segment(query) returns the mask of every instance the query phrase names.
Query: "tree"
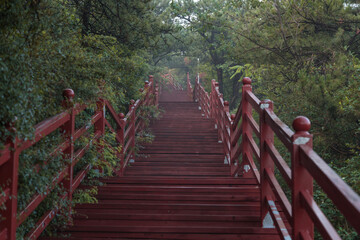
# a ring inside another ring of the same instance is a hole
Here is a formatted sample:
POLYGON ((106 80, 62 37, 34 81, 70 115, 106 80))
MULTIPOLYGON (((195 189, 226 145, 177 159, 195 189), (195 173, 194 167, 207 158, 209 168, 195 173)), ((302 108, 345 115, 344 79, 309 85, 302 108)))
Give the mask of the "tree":
POLYGON ((190 0, 174 2, 172 2, 172 6, 174 14, 174 17, 179 19, 181 24, 183 24, 188 30, 196 33, 200 36, 199 41, 197 46, 207 54, 202 56, 203 60, 209 59, 216 70, 217 75, 217 79, 219 83, 220 92, 224 92, 224 65, 227 59, 229 47, 231 41, 227 26, 227 18, 224 14, 227 9, 227 1, 211 0, 201 0, 197 2, 190 0))

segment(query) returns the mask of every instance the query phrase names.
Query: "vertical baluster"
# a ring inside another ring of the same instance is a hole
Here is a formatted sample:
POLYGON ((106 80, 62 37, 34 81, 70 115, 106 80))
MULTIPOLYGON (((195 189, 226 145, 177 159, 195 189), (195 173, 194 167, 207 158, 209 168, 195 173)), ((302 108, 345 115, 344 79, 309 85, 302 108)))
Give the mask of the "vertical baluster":
POLYGON ((118 115, 120 120, 120 126, 117 126, 117 130, 116 131, 119 141, 119 146, 121 147, 120 152, 120 169, 117 173, 117 175, 123 175, 123 171, 125 167, 124 162, 125 158, 124 153, 125 141, 124 137, 125 131, 125 127, 126 123, 124 117, 125 119, 125 115, 123 113, 119 113, 118 115))
POLYGON ((210 100, 210 117, 213 118, 214 118, 214 109, 215 105, 214 102, 215 86, 215 81, 213 78, 211 81, 211 85, 210 100))
POLYGON ((131 141, 130 145, 131 149, 130 150, 130 155, 131 153, 130 159, 134 159, 135 143, 135 135, 136 119, 136 115, 134 106, 135 102, 133 99, 130 102, 129 110, 131 113, 130 117, 130 121, 129 126, 131 129, 129 133, 129 137, 128 141, 131 141))
POLYGON ((151 94, 153 94, 155 90, 154 85, 154 79, 153 75, 149 75, 149 80, 147 81, 151 84, 149 84, 151 87, 151 94))
MULTIPOLYGON (((74 91, 71 89, 66 89, 63 91, 63 95, 64 101, 63 99, 62 105, 64 108, 69 109, 70 116, 70 120, 64 124, 62 128, 64 136, 64 137, 69 143, 69 147, 66 149, 64 151, 65 158, 70 160, 68 166, 68 171, 67 176, 64 181, 64 186, 68 193, 68 199, 70 203, 71 203, 72 199, 72 194, 73 188, 72 190, 73 178, 73 171, 74 149, 74 144, 75 122, 75 117, 73 105, 74 91)), ((71 204, 69 206, 69 214, 71 214, 71 204)), ((70 222, 70 217, 69 220, 70 222)))
POLYGON ((313 141, 312 136, 308 131, 310 130, 311 124, 309 119, 303 116, 299 116, 293 120, 293 126, 295 133, 292 137, 292 152, 291 157, 292 183, 292 202, 293 224, 293 232, 295 240, 301 239, 300 234, 310 235, 313 240, 314 234, 314 225, 311 219, 304 208, 302 207, 300 197, 300 191, 307 191, 312 197, 313 193, 313 178, 301 164, 300 159, 299 149, 300 145, 306 145, 312 148, 313 141))
POLYGON ((156 82, 155 91, 155 105, 158 109, 159 101, 159 87, 157 83, 156 82))
MULTIPOLYGON (((17 137, 13 138, 9 137, 6 142, 6 144, 10 144, 11 153, 10 154, 10 159, 0 167, 0 182, 5 184, 2 187, 4 191, 8 187, 10 190, 9 195, 9 199, 5 203, 6 210, 1 210, 2 217, 6 219, 1 221, 0 222, 0 232, 7 228, 6 238, 10 240, 16 240, 17 214, 17 200, 18 178, 19 162, 19 158, 20 152, 17 147, 18 141, 17 137)), ((13 136, 16 136, 15 121, 7 125, 7 129, 11 132, 13 136)))
POLYGON ((252 116, 252 107, 250 103, 246 100, 246 92, 252 92, 251 79, 249 78, 244 78, 243 80, 242 95, 242 161, 240 167, 240 171, 242 171, 243 177, 248 177, 252 176, 249 163, 253 161, 253 159, 251 147, 249 141, 246 136, 251 137, 253 132, 250 124, 246 118, 246 115, 251 116, 252 116))
POLYGON ((223 142, 224 140, 224 135, 223 137, 224 130, 223 115, 224 111, 223 100, 222 102, 223 98, 223 94, 220 93, 218 96, 219 110, 218 115, 219 125, 220 141, 223 142))
POLYGON ((224 138, 223 142, 224 146, 225 154, 226 155, 224 163, 229 163, 230 159, 230 151, 229 153, 230 147, 229 149, 230 143, 230 138, 228 130, 230 127, 228 124, 229 105, 229 103, 228 101, 224 101, 224 112, 223 116, 224 128, 224 138))
POLYGON ((197 102, 198 102, 198 90, 199 92, 198 87, 199 87, 198 84, 197 78, 195 79, 194 92, 194 101, 197 102))
MULTIPOLYGON (((233 150, 234 146, 232 144, 232 139, 235 133, 234 132, 234 127, 233 127, 236 116, 235 114, 231 114, 231 118, 230 133, 230 160, 229 158, 231 169, 231 174, 232 176, 235 171, 236 167, 235 162, 236 161, 233 156, 233 150)), ((236 131, 236 128, 235 129, 236 131)))
POLYGON ((187 88, 188 96, 191 97, 191 88, 190 81, 189 72, 187 72, 187 88))
POLYGON ((268 212, 266 201, 266 196, 270 196, 274 199, 273 193, 270 184, 266 181, 264 175, 266 167, 267 168, 274 172, 274 163, 269 154, 266 150, 265 143, 266 141, 270 144, 274 144, 274 134, 271 128, 265 121, 265 113, 266 113, 265 109, 270 109, 268 110, 273 111, 273 102, 269 100, 265 100, 260 102, 260 107, 262 110, 259 116, 260 128, 260 171, 261 193, 261 216, 262 222, 264 227, 270 227, 266 224, 272 224, 272 221, 268 222, 267 219, 272 219, 268 212))

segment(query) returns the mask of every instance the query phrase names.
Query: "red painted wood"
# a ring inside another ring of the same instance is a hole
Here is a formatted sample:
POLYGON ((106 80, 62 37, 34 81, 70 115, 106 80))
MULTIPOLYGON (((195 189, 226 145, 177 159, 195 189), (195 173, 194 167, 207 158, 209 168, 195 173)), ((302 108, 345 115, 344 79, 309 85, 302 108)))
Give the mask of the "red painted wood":
MULTIPOLYGON (((106 126, 116 134, 116 139, 123 147, 119 155, 123 164, 116 177, 101 180, 107 185, 99 187, 99 203, 78 205, 73 225, 63 233, 71 233, 72 237, 67 236, 59 239, 129 239, 279 239, 279 234, 285 239, 287 232, 293 232, 293 239, 312 239, 314 222, 324 237, 338 239, 328 221, 312 199, 312 176, 316 180, 358 232, 360 214, 359 197, 334 173, 312 149, 312 137, 308 132, 311 122, 303 117, 296 118, 293 125, 295 134, 273 112, 268 101, 261 102, 251 91, 251 79, 243 79, 242 101, 236 114, 230 116, 228 104, 218 89, 218 84, 213 80, 210 95, 197 80, 193 90, 188 75, 186 92, 175 82, 171 74, 167 74, 170 83, 159 89, 151 75, 141 91, 143 98, 132 102, 128 114, 117 114, 108 102, 100 99, 97 112, 90 123, 95 125, 95 140, 103 134, 106 126), (134 162, 129 160, 134 158, 135 134, 144 128, 144 122, 139 116, 142 105, 155 105, 165 110, 161 120, 154 122, 151 127, 156 136, 152 144, 144 144, 134 162), (291 171, 272 143, 275 133, 292 154, 291 171), (274 175, 274 166, 279 168, 288 185, 292 187, 292 201, 291 206, 274 175), (279 233, 274 229, 261 228, 262 220, 268 209, 279 233), (104 117, 106 108, 117 124, 114 129, 104 117), (252 116, 252 108, 260 115, 260 128, 252 116), (260 161, 260 175, 252 157, 260 161), (252 132, 260 139, 260 149, 256 144, 252 132), (236 164, 241 153, 242 164, 236 164), (229 177, 237 173, 239 178, 229 177), (230 159, 230 164, 223 164, 230 159), (193 97, 198 103, 192 102, 193 97)), ((35 140, 23 142, 17 139, 17 144, 7 143, 0 157, 0 180, 11 179, 5 187, 5 195, 0 200, 7 208, 2 214, 7 220, 0 222, 0 238, 15 239, 16 225, 20 225, 44 198, 36 195, 17 222, 16 199, 8 196, 16 195, 17 185, 18 157, 21 151, 29 147, 61 126, 64 130, 66 140, 53 153, 62 151, 73 160, 61 177, 56 180, 54 184, 65 179, 64 185, 70 192, 62 197, 71 199, 74 188, 89 188, 80 184, 91 166, 82 169, 73 180, 72 169, 87 150, 88 145, 74 153, 73 142, 88 131, 86 126, 74 131, 75 116, 85 109, 86 105, 73 105, 74 92, 68 88, 64 93, 65 100, 63 106, 70 110, 44 121, 36 126, 35 140)), ((55 215, 51 209, 38 222, 28 235, 32 239, 37 238, 55 215)))
POLYGON ((360 233, 360 198, 355 191, 350 188, 326 163, 323 159, 322 159, 308 146, 305 145, 300 147, 301 165, 305 167, 312 175, 319 185, 344 215, 347 219, 350 224, 355 228, 358 233, 360 233))
POLYGON ((337 232, 318 206, 310 194, 306 190, 306 192, 302 191, 300 194, 301 201, 308 214, 310 215, 314 222, 316 226, 316 228, 321 234, 324 238, 328 239, 337 240, 341 239, 337 232))
MULTIPOLYGON (((274 171, 274 161, 272 161, 271 156, 267 150, 266 152, 266 144, 267 142, 272 145, 274 142, 274 134, 270 126, 267 125, 265 121, 265 116, 264 111, 261 111, 261 114, 259 114, 260 130, 259 132, 260 136, 260 166, 261 190, 261 203, 268 202, 267 197, 269 197, 272 199, 276 199, 272 196, 274 196, 271 183, 269 183, 265 177, 266 171, 267 170, 271 172, 271 175, 274 171)), ((262 204, 261 209, 261 219, 263 220, 269 212, 269 208, 268 208, 267 204, 262 204)), ((265 110, 265 107, 273 111, 273 104, 270 100, 261 101, 261 105, 265 110)))
MULTIPOLYGON (((3 187, 5 196, 0 197, 0 202, 5 205, 5 208, 0 210, 3 218, 0 222, 1 239, 5 239, 16 240, 16 229, 31 213, 36 211, 37 206, 45 199, 46 195, 35 194, 30 202, 21 213, 17 213, 17 198, 16 198, 18 186, 17 180, 18 176, 18 168, 19 156, 22 151, 32 146, 46 136, 60 128, 64 135, 65 141, 57 146, 42 165, 46 165, 58 152, 63 152, 65 158, 72 159, 66 168, 61 170, 54 175, 54 179, 47 189, 47 193, 50 193, 56 184, 62 183, 68 193, 61 197, 64 199, 67 198, 71 201, 73 192, 80 184, 92 166, 89 165, 84 168, 74 177, 73 174, 73 168, 89 148, 90 143, 74 153, 74 142, 81 136, 85 134, 89 135, 89 126, 83 126, 82 128, 75 130, 75 117, 87 107, 85 104, 73 104, 74 92, 70 89, 66 89, 63 94, 64 98, 62 106, 66 108, 66 111, 43 121, 35 126, 35 139, 25 141, 18 139, 14 141, 10 141, 4 144, 6 148, 0 152, 0 183, 3 187)), ((110 104, 99 98, 97 112, 91 117, 91 124, 94 124, 95 132, 93 140, 97 140, 100 136, 104 135, 106 123, 105 114, 105 106, 107 103, 107 109, 115 120, 118 129, 116 139, 119 144, 125 144, 124 137, 120 132, 125 130, 126 121, 122 115, 117 116, 110 104)), ((39 236, 54 217, 54 211, 50 209, 47 213, 41 217, 34 227, 28 234, 26 239, 35 239, 39 236)), ((143 99, 135 101, 134 108, 138 111, 140 104, 154 104, 150 92, 153 87, 152 83, 146 83, 143 99)), ((34 167, 35 172, 40 171, 41 165, 37 163, 34 167)), ((143 127, 143 123, 139 120, 138 125, 139 130, 143 127)), ((133 137, 127 140, 133 144, 135 138, 133 137)), ((115 130, 107 123, 111 132, 115 130)), ((53 206, 50 208, 55 208, 58 213, 58 206, 53 206)), ((125 156, 120 152, 119 157, 125 156)), ((13 124, 8 124, 11 129, 13 124)), ((125 167, 123 163, 122 169, 125 167)), ((131 152, 126 157, 130 156, 131 152)))
POLYGON ((150 125, 155 137, 153 144, 144 144, 137 158, 125 169, 124 176, 115 177, 101 180, 107 185, 99 187, 98 204, 83 204, 76 207, 77 213, 74 217, 74 226, 67 229, 66 233, 71 233, 74 238, 92 239, 90 237, 105 238, 192 239, 258 239, 278 239, 277 232, 273 229, 262 229, 260 218, 260 190, 254 177, 246 178, 230 178, 230 166, 224 163, 224 145, 218 142, 217 131, 214 127, 214 121, 203 116, 197 105, 191 102, 186 91, 171 95, 163 92, 159 106, 165 110, 161 119, 150 125), (181 95, 179 100, 172 99, 181 95))
POLYGON ((310 124, 306 124, 310 121, 304 117, 294 119, 293 125, 295 132, 291 139, 293 144, 292 145, 291 157, 292 175, 292 198, 293 234, 295 240, 301 240, 300 233, 303 232, 307 232, 312 239, 314 236, 314 225, 312 220, 307 213, 306 209, 301 205, 301 191, 307 191, 313 197, 313 178, 310 173, 306 171, 305 167, 301 165, 300 154, 300 148, 299 146, 304 144, 311 148, 312 148, 312 136, 307 132, 310 128, 310 124), (305 141, 301 144, 296 142, 301 140, 305 141))

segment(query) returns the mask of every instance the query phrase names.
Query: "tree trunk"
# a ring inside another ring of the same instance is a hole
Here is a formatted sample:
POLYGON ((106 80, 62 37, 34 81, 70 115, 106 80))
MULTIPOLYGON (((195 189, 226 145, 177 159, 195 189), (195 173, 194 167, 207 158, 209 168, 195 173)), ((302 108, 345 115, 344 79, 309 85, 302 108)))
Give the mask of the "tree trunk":
POLYGON ((82 11, 82 21, 83 25, 82 32, 83 35, 88 35, 89 31, 89 16, 91 9, 91 0, 86 0, 84 3, 84 5, 82 11))
POLYGON ((232 80, 232 95, 229 108, 232 109, 237 108, 240 103, 240 89, 242 85, 241 84, 239 81, 240 77, 239 78, 240 74, 237 74, 232 80))

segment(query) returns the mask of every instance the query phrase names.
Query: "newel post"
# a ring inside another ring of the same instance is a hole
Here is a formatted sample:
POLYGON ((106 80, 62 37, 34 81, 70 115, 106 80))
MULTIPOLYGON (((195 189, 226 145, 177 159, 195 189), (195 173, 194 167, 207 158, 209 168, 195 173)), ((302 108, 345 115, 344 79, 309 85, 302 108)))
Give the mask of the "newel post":
POLYGON ((151 94, 154 93, 155 88, 154 85, 154 79, 153 75, 149 75, 149 79, 148 82, 150 83, 151 89, 151 94))
POLYGON ((267 223, 264 217, 271 218, 271 216, 266 216, 269 214, 266 202, 266 196, 274 196, 269 182, 265 180, 265 169, 267 169, 274 173, 274 162, 269 154, 266 150, 266 143, 273 144, 274 142, 274 133, 269 125, 266 123, 265 118, 266 114, 266 110, 273 111, 273 102, 269 100, 264 100, 260 102, 260 106, 261 112, 259 121, 260 123, 260 169, 261 203, 261 219, 264 228, 267 223))
POLYGON ((13 133, 14 139, 10 137, 8 138, 7 143, 10 143, 10 148, 11 152, 10 155, 10 159, 6 162, 0 168, 0 182, 4 184, 2 187, 4 192, 8 189, 9 193, 4 193, 10 197, 5 203, 6 209, 0 211, 1 215, 6 219, 0 220, 0 233, 6 229, 8 230, 3 237, 6 237, 3 239, 16 240, 17 216, 17 198, 18 180, 19 158, 20 152, 17 147, 18 141, 16 134, 16 130, 15 126, 16 118, 15 121, 11 123, 6 126, 9 131, 13 133))
POLYGON ((300 116, 295 118, 293 122, 293 126, 295 133, 292 137, 291 169, 292 173, 292 203, 293 225, 293 229, 294 239, 297 240, 301 239, 300 234, 302 233, 308 235, 310 235, 313 240, 314 236, 314 225, 311 219, 301 204, 300 193, 302 191, 307 191, 312 197, 313 193, 313 178, 301 164, 300 157, 300 145, 306 145, 312 148, 313 143, 313 139, 312 135, 308 131, 310 130, 311 124, 310 120, 304 116, 300 116))
POLYGON ((215 119, 215 86, 216 88, 215 83, 216 83, 215 79, 212 79, 211 81, 211 85, 210 102, 210 114, 211 114, 210 116, 215 119))
POLYGON ((194 96, 194 101, 197 102, 199 101, 199 95, 198 97, 199 91, 199 84, 197 79, 199 78, 196 78, 194 88, 194 94, 193 98, 194 96))
POLYGON ((187 72, 187 88, 188 96, 191 96, 191 85, 190 81, 189 72, 187 72))
POLYGON ((118 116, 120 120, 120 126, 118 126, 117 131, 118 138, 119 140, 119 146, 121 147, 120 152, 120 171, 116 174, 121 176, 123 175, 124 163, 124 156, 125 138, 124 140, 125 132, 125 124, 126 126, 125 116, 123 113, 119 113, 118 116))
POLYGON ((155 91, 155 105, 158 109, 159 101, 159 87, 157 83, 156 82, 155 91))
POLYGON ((220 101, 219 103, 219 83, 214 80, 215 81, 214 84, 214 93, 213 97, 214 105, 214 117, 216 121, 217 125, 218 128, 219 126, 219 110, 220 112, 219 107, 220 109, 219 105, 220 101))
POLYGON ((242 162, 240 166, 239 170, 242 171, 243 177, 250 177, 251 175, 250 169, 250 164, 253 160, 251 146, 248 137, 252 137, 253 131, 249 122, 248 121, 246 116, 252 116, 252 107, 251 105, 246 99, 247 92, 252 92, 251 79, 246 77, 244 79, 243 77, 242 96, 242 162))
POLYGON ((130 117, 130 122, 129 126, 131 129, 129 133, 129 139, 131 142, 130 146, 131 148, 130 153, 131 151, 131 154, 130 159, 134 159, 135 143, 135 130, 136 126, 135 121, 136 121, 135 104, 135 100, 131 99, 130 103, 132 104, 129 107, 129 111, 131 112, 130 117))
MULTIPOLYGON (((62 105, 64 108, 69 110, 70 117, 69 121, 64 124, 62 129, 63 131, 64 138, 69 142, 69 147, 63 151, 65 158, 70 160, 68 164, 68 171, 67 176, 64 181, 64 186, 65 188, 68 192, 68 199, 71 203, 72 200, 72 196, 73 188, 72 190, 73 178, 73 171, 74 149, 74 142, 75 124, 75 120, 74 105, 73 101, 75 94, 73 90, 71 89, 66 89, 63 91, 63 95, 64 101, 63 99, 62 105)), ((69 206, 69 213, 71 217, 71 204, 69 206)))
POLYGON ((224 161, 225 163, 229 163, 230 161, 231 145, 231 122, 229 122, 229 103, 228 101, 224 101, 224 110, 222 119, 224 128, 223 131, 223 142, 225 150, 226 158, 224 161), (228 131, 229 129, 230 131, 228 131))

